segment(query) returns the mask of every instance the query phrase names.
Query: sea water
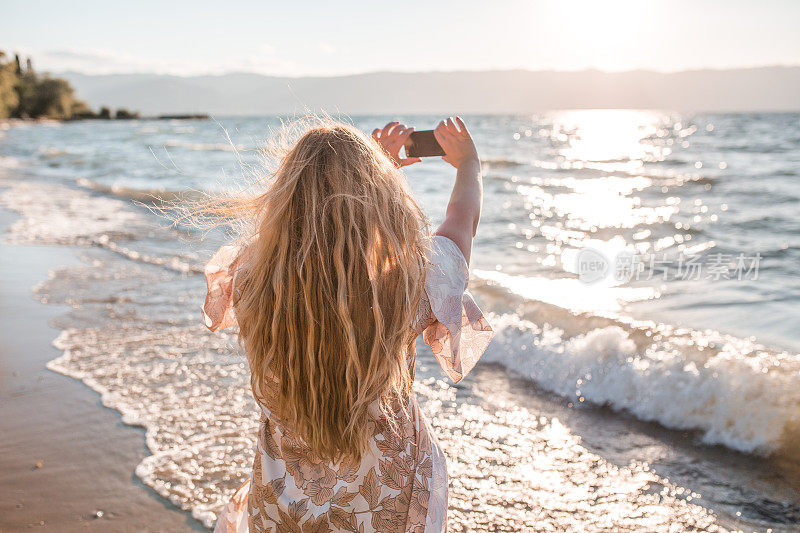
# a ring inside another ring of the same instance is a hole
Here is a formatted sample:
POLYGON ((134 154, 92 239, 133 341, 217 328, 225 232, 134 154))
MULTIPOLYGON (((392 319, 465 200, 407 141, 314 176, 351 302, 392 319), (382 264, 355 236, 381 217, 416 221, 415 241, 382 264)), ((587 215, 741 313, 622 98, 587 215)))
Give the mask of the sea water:
MULTIPOLYGON (((800 114, 680 114, 654 111, 582 110, 519 116, 467 116, 483 161, 484 209, 473 252, 471 290, 498 333, 471 379, 456 387, 447 384, 424 346, 420 346, 417 393, 448 455, 451 478, 451 522, 454 529, 654 530, 687 529, 795 530, 800 517, 800 355, 800 214, 800 114)), ((83 380, 130 423, 145 426, 151 455, 137 467, 137 475, 164 496, 210 525, 216 510, 247 473, 252 456, 256 414, 248 389, 247 369, 232 332, 212 335, 205 332, 198 314, 204 291, 202 264, 225 237, 173 226, 147 209, 152 196, 172 198, 189 190, 217 191, 239 187, 260 173, 258 152, 281 117, 220 117, 210 121, 124 121, 23 125, 6 130, 0 142, 0 203, 21 213, 7 240, 75 246, 83 266, 59 269, 35 291, 43 301, 71 303, 72 310, 56 322, 62 332, 54 344, 65 352, 50 368, 83 380)), ((455 171, 443 161, 427 160, 404 171, 434 227, 442 219, 455 171)), ((436 116, 342 117, 367 131, 397 117, 421 130, 435 126, 436 116)))

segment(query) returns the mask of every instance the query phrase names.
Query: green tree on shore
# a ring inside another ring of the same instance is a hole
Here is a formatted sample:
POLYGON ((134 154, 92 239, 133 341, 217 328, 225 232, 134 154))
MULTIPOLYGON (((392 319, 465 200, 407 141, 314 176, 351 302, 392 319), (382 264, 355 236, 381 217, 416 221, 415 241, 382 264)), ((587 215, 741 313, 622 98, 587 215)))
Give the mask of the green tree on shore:
POLYGON ((40 76, 33 69, 29 59, 26 63, 26 68, 22 69, 19 56, 15 56, 13 60, 6 60, 6 54, 0 51, 0 118, 47 118, 60 120, 73 118, 76 114, 88 111, 88 106, 76 98, 72 86, 65 80, 48 76, 40 76))
POLYGON ((17 70, 17 64, 13 61, 6 62, 4 53, 0 50, 0 118, 7 118, 13 115, 17 108, 19 103, 18 94, 16 88, 19 80, 17 70))
MULTIPOLYGON (((0 50, 0 118, 43 118, 59 120, 66 120, 80 118, 112 118, 111 111, 107 109, 98 116, 89 107, 86 103, 76 98, 74 89, 67 80, 46 75, 42 76, 34 71, 30 58, 27 59, 25 68, 22 67, 19 56, 15 55, 13 59, 6 59, 6 54, 0 50)), ((138 114, 122 109, 117 111, 116 118, 137 118, 138 114)))

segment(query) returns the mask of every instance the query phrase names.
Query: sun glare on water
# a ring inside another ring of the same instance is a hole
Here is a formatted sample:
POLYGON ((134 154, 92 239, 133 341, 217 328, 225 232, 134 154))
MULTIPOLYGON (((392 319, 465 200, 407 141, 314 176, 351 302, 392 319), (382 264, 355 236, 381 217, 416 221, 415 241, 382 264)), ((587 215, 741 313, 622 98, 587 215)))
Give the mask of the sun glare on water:
POLYGON ((571 133, 569 142, 559 153, 568 162, 600 163, 604 166, 593 165, 600 170, 610 171, 619 170, 631 170, 631 164, 635 167, 641 166, 643 162, 659 156, 659 151, 655 146, 641 141, 657 133, 660 116, 655 113, 646 111, 628 110, 602 109, 598 110, 579 110, 560 113, 554 123, 554 128, 566 133, 571 133))
POLYGON ((612 263, 621 254, 627 256, 660 252, 671 247, 681 247, 691 236, 682 235, 672 220, 680 211, 680 200, 664 194, 663 186, 680 180, 658 164, 670 155, 677 142, 697 130, 663 111, 599 109, 549 112, 534 119, 539 128, 537 134, 522 132, 536 143, 531 149, 539 153, 539 173, 513 187, 530 221, 530 228, 522 228, 517 248, 528 251, 546 275, 541 280, 524 275, 517 278, 498 273, 483 273, 486 278, 512 287, 512 291, 582 311, 616 312, 626 303, 658 297, 658 290, 653 286, 639 292, 621 286, 623 282, 616 279, 611 269, 603 280, 596 280, 591 287, 570 277, 578 274, 576 262, 582 250, 593 249, 612 263), (550 298, 544 288, 557 287, 554 297, 550 298), (544 279, 566 275, 565 279, 544 279))

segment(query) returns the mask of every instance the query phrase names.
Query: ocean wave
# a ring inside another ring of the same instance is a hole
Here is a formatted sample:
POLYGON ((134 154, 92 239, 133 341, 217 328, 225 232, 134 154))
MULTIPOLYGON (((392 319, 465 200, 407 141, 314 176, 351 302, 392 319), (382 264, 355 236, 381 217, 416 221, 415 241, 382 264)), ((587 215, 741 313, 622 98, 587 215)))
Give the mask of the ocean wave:
MULTIPOLYGON (((710 330, 694 330, 612 316, 605 308, 593 313, 574 305, 578 297, 558 300, 549 296, 570 293, 556 279, 548 290, 537 283, 520 290, 519 282, 496 276, 485 276, 491 285, 485 286, 479 281, 475 289, 491 300, 496 297, 497 285, 526 302, 518 313, 496 313, 490 320, 497 334, 484 360, 501 364, 511 371, 575 402, 587 402, 629 412, 641 420, 654 421, 673 429, 699 431, 705 444, 720 444, 745 453, 788 455, 796 459, 800 436, 800 391, 795 384, 800 371, 800 355, 773 351, 749 339, 742 339, 710 330)), ((514 307, 507 299, 500 308, 514 307)))
POLYGON ((20 160, 14 157, 8 156, 0 156, 0 169, 14 169, 19 168, 22 164, 20 160))
POLYGON ((77 153, 67 150, 60 149, 53 147, 47 147, 43 146, 39 148, 38 153, 43 159, 56 158, 64 156, 77 155, 77 153))
POLYGON ((158 204, 168 202, 173 202, 195 198, 202 193, 189 190, 172 190, 160 188, 140 189, 127 187, 120 185, 106 185, 84 178, 77 178, 76 183, 78 186, 108 195, 145 204, 158 204))
POLYGON ((255 148, 241 144, 225 143, 206 143, 190 142, 172 139, 171 139, 164 142, 163 146, 170 148, 180 148, 192 151, 215 151, 232 152, 254 150, 255 148))
POLYGON ((488 158, 484 159, 481 159, 481 164, 493 169, 514 168, 528 165, 530 163, 518 160, 513 159, 499 158, 488 158))
POLYGON ((23 215, 10 228, 5 240, 13 244, 24 244, 28 243, 102 247, 134 261, 152 264, 180 272, 202 272, 202 265, 196 259, 171 253, 159 255, 138 250, 128 244, 152 233, 156 224, 124 200, 96 195, 57 184, 8 180, 2 182, 6 189, 0 196, 0 204, 23 215))

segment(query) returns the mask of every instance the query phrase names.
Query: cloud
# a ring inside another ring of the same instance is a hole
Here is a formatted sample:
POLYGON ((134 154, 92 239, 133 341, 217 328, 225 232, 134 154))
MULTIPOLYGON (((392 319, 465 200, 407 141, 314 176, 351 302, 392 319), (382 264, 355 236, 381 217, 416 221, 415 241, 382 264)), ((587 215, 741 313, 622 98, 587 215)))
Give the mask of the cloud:
POLYGON ((275 54, 277 51, 276 47, 270 44, 264 43, 263 43, 257 47, 257 51, 262 54, 275 54))
POLYGON ((297 65, 280 54, 275 46, 266 43, 258 46, 255 51, 243 56, 231 58, 231 62, 227 67, 227 71, 234 70, 252 72, 256 72, 264 74, 293 75, 299 74, 297 65))
POLYGON ((60 49, 45 52, 45 55, 50 58, 68 61, 90 61, 94 62, 99 61, 104 62, 113 61, 119 58, 113 52, 103 51, 78 50, 72 49, 60 49))
POLYGON ((106 49, 82 48, 34 49, 35 48, 9 46, 8 49, 25 57, 32 57, 35 69, 43 71, 75 71, 90 74, 100 74, 154 71, 169 65, 154 63, 144 58, 127 53, 106 49))
POLYGON ((318 48, 321 53, 328 55, 332 55, 336 53, 336 48, 332 45, 330 43, 320 42, 322 43, 318 43, 318 48))
POLYGON ((265 43, 260 45, 250 52, 210 62, 206 57, 191 58, 184 60, 160 57, 152 58, 137 55, 122 51, 94 48, 79 48, 69 47, 45 50, 16 46, 0 46, 0 48, 11 53, 18 53, 23 57, 31 57, 37 70, 55 72, 73 71, 89 74, 149 73, 183 75, 221 74, 228 72, 241 71, 280 75, 298 75, 299 71, 297 65, 280 54, 275 46, 265 43))

